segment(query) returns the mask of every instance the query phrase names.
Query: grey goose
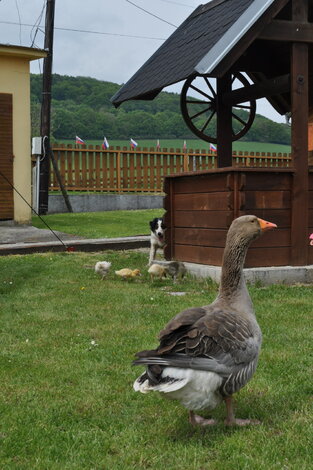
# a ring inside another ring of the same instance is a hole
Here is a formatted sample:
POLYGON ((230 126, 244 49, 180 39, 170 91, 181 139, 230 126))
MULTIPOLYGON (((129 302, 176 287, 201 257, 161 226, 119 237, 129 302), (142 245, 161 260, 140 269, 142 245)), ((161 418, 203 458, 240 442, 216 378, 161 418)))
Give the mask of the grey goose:
POLYGON ((147 368, 135 381, 133 390, 145 393, 156 390, 168 398, 179 400, 183 406, 189 410, 189 420, 191 424, 204 426, 215 424, 215 420, 204 418, 194 413, 200 410, 212 410, 224 400, 226 407, 226 425, 244 425, 257 423, 249 419, 236 419, 234 415, 232 396, 250 380, 256 370, 262 339, 261 331, 256 319, 252 302, 246 284, 243 272, 244 263, 249 244, 264 232, 278 226, 252 215, 247 215, 235 218, 228 231, 223 257, 220 286, 217 297, 210 305, 186 309, 174 317, 159 334, 160 345, 154 350, 142 351, 136 354, 137 358, 132 364, 143 365, 147 368))

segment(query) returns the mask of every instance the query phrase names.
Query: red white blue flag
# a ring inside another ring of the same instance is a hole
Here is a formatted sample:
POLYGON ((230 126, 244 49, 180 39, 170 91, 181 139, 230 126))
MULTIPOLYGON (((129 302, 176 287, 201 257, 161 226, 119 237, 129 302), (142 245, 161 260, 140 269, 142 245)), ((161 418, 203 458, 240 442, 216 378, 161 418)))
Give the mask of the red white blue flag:
POLYGON ((138 145, 138 144, 135 140, 131 138, 130 140, 130 144, 133 149, 137 147, 138 145))
POLYGON ((106 137, 105 136, 102 144, 102 148, 105 150, 109 148, 109 144, 106 137))
POLYGON ((214 152, 218 151, 217 150, 216 146, 211 143, 210 144, 210 150, 214 152))
POLYGON ((76 144, 84 145, 85 143, 80 137, 76 136, 76 144))

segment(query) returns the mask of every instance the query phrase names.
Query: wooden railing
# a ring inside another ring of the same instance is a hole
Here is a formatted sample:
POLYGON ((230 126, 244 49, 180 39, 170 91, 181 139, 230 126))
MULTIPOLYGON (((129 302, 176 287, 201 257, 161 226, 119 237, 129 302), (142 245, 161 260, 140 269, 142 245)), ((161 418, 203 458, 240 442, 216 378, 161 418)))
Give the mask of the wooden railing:
MULTIPOLYGON (((77 148, 70 145, 54 145, 52 150, 59 169, 64 186, 68 190, 102 192, 163 192, 163 177, 169 174, 210 169, 217 167, 217 155, 204 150, 163 149, 157 152, 154 148, 147 148, 132 150, 118 147, 104 150, 97 146, 92 146, 77 148)), ((248 152, 233 152, 233 167, 291 167, 291 154, 248 152)), ((54 171, 51 166, 50 185, 50 191, 60 190, 54 171)))

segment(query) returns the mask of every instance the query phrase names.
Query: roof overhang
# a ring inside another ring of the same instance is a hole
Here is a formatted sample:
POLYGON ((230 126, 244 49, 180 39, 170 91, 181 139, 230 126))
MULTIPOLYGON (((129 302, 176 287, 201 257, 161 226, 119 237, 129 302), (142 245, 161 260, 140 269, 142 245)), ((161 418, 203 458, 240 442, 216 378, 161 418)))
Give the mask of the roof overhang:
POLYGON ((263 30, 273 19, 291 0, 213 0, 207 4, 198 6, 196 10, 183 22, 165 42, 121 88, 111 99, 112 103, 117 107, 123 102, 129 100, 150 100, 155 98, 163 88, 194 76, 201 74, 214 77, 221 77, 236 64, 236 62, 245 52, 263 30))
POLYGON ((0 56, 5 56, 25 59, 30 61, 39 59, 44 58, 48 55, 48 52, 44 50, 20 46, 12 45, 8 45, 0 44, 0 56))

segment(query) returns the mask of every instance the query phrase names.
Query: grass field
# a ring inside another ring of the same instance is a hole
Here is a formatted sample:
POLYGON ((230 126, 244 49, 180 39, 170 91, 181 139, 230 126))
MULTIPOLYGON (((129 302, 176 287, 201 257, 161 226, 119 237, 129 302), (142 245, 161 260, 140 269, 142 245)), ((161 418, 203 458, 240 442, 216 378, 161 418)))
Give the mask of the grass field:
MULTIPOLYGON (((156 217, 163 216, 164 209, 149 209, 147 210, 115 211, 80 213, 50 214, 52 215, 42 216, 42 218, 53 230, 57 230, 63 232, 88 238, 109 238, 130 236, 145 235, 149 235, 149 221, 156 217)), ((38 228, 47 228, 46 226, 38 216, 33 216, 32 221, 32 225, 38 228)))
POLYGON ((1 348, 0 429, 0 468, 7 470, 157 470, 161 469, 172 470, 308 470, 312 469, 312 306, 313 286, 274 286, 263 288, 251 287, 250 291, 264 336, 259 365, 253 380, 236 396, 236 416, 260 419, 260 426, 226 429, 222 422, 225 415, 223 405, 212 413, 221 422, 215 428, 193 429, 187 419, 187 412, 179 404, 162 399, 158 394, 141 395, 133 391, 132 384, 142 369, 131 367, 135 351, 156 346, 158 332, 171 317, 183 309, 210 303, 216 295, 216 285, 209 281, 189 278, 174 285, 169 280, 150 282, 146 270, 148 253, 141 251, 126 252, 41 254, 0 257, 1 348), (113 271, 122 267, 141 268, 143 276, 135 281, 125 282, 115 276, 113 271), (112 262, 112 271, 103 282, 91 268, 101 258, 112 262), (175 291, 186 292, 182 297, 169 295, 175 291))
MULTIPOLYGON (((291 149, 290 145, 286 145, 258 142, 247 142, 237 141, 233 143, 233 151, 264 152, 290 153, 291 149)), ((188 149, 204 149, 209 150, 209 143, 206 142, 199 139, 187 139, 186 144, 188 149)), ((184 141, 175 139, 169 140, 160 140, 160 144, 161 148, 178 148, 182 149, 183 147, 184 141)), ((141 148, 145 147, 149 148, 152 147, 156 147, 156 139, 142 140, 137 139, 136 141, 141 148)), ((129 140, 109 140, 110 146, 130 147, 129 140)), ((98 140, 85 140, 86 145, 102 145, 102 141, 98 140)), ((60 143, 76 145, 74 140, 64 140, 60 143)))

